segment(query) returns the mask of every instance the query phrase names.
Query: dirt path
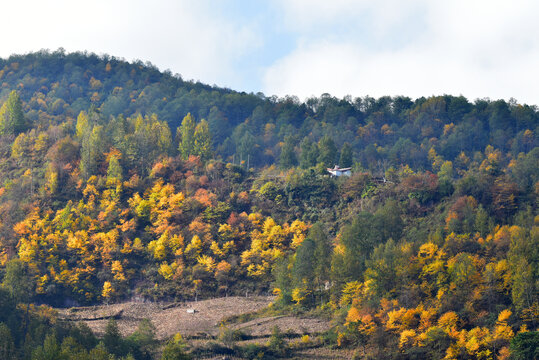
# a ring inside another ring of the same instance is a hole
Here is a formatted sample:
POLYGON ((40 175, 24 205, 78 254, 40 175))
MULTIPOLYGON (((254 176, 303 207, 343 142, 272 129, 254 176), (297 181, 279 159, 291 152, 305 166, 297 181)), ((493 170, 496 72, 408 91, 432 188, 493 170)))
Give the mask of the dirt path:
POLYGON ((98 335, 103 333, 107 323, 110 318, 116 319, 122 335, 128 335, 135 331, 141 319, 150 319, 156 328, 158 339, 165 339, 178 332, 187 337, 208 335, 213 336, 217 335, 219 331, 219 324, 222 319, 235 315, 257 311, 269 305, 274 297, 227 297, 191 302, 172 304, 144 303, 127 303, 97 306, 93 307, 84 307, 65 309, 59 309, 60 318, 70 321, 83 321, 98 335), (188 313, 188 310, 194 310, 194 313, 188 313))

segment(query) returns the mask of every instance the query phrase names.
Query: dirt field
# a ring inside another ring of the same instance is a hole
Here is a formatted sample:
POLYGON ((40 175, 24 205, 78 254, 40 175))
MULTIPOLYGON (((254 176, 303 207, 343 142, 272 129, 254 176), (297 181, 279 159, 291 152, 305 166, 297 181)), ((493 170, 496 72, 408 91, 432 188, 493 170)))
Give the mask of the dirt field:
POLYGON ((227 298, 218 298, 193 302, 188 302, 171 304, 163 303, 126 303, 88 307, 79 307, 59 310, 60 318, 70 321, 84 321, 98 335, 103 333, 107 323, 110 318, 116 319, 120 330, 124 336, 133 333, 141 319, 150 319, 157 329, 157 339, 165 339, 179 332, 185 337, 210 335, 214 336, 218 334, 220 320, 235 315, 257 311, 267 306, 274 299, 270 297, 229 297, 227 298), (188 313, 188 310, 194 310, 194 313, 188 313))
MULTIPOLYGON (((211 339, 217 339, 219 332, 219 326, 222 320, 243 314, 256 312, 268 306, 275 299, 272 297, 230 297, 212 299, 195 302, 173 303, 126 303, 106 305, 91 307, 77 307, 66 309, 58 309, 59 317, 67 321, 84 322, 98 335, 102 335, 109 319, 114 317, 123 336, 127 336, 134 332, 142 319, 150 319, 156 328, 157 339, 164 340, 179 332, 193 346, 205 344, 211 339), (194 309, 194 313, 187 312, 194 309)), ((259 317, 243 322, 237 322, 227 325, 232 330, 239 330, 249 338, 238 342, 237 345, 244 345, 250 343, 266 344, 269 339, 274 326, 278 326, 282 332, 291 336, 287 338, 287 342, 297 342, 302 335, 308 334, 313 338, 331 327, 330 322, 322 319, 308 318, 283 315, 270 317, 259 317)), ((294 355, 294 359, 350 359, 352 354, 348 351, 324 348, 314 348, 310 349, 297 350, 294 355)), ((222 356, 212 357, 204 357, 200 359, 222 359, 222 356)))

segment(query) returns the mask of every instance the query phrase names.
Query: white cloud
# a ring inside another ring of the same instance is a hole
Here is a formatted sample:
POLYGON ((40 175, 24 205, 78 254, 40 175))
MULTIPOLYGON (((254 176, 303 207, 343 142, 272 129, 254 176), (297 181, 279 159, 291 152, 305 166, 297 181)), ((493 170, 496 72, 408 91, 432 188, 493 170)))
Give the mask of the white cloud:
POLYGON ((419 6, 423 4, 423 0, 410 0, 406 1, 398 0, 380 0, 376 1, 368 0, 278 0, 283 12, 285 25, 291 30, 300 33, 312 34, 318 29, 341 24, 360 25, 361 22, 367 22, 372 28, 373 32, 379 33, 387 30, 398 24, 405 18, 412 13, 416 12, 419 6))
POLYGON ((415 97, 446 93, 458 95, 462 94, 472 99, 479 97, 504 98, 515 97, 518 101, 538 104, 539 86, 535 83, 538 78, 539 48, 536 38, 539 33, 539 23, 534 18, 539 6, 531 1, 415 1, 411 2, 384 0, 380 2, 354 1, 343 1, 332 2, 293 0, 282 3, 288 24, 301 35, 296 49, 269 67, 264 76, 264 91, 268 94, 294 94, 304 97, 328 92, 339 97, 348 94, 355 96, 407 95, 415 97), (366 34, 361 24, 349 28, 350 33, 337 39, 331 37, 330 28, 351 17, 368 18, 369 30, 366 34), (397 37, 414 23, 423 24, 412 37, 391 46, 372 46, 373 41, 388 41, 397 37), (325 32, 312 32, 317 23, 326 25, 325 32), (391 9, 390 15, 386 14, 382 9, 391 9))

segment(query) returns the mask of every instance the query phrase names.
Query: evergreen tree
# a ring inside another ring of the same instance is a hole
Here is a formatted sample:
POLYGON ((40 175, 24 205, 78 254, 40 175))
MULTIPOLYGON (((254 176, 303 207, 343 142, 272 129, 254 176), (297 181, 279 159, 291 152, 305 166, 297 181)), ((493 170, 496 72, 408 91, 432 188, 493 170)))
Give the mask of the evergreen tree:
POLYGON ((183 119, 179 130, 181 138, 178 149, 181 155, 184 160, 188 159, 189 155, 193 155, 194 146, 195 140, 195 122, 191 114, 189 112, 183 119))
POLYGON ((256 142, 256 138, 250 133, 252 132, 246 131, 237 144, 237 152, 240 156, 240 160, 247 161, 250 155, 251 162, 253 159, 253 153, 255 152, 256 142))
POLYGON ((321 294, 325 282, 329 280, 331 261, 331 245, 321 223, 317 222, 311 228, 307 237, 297 249, 293 271, 294 285, 297 287, 306 287, 316 297, 321 294))
POLYGON ((206 120, 202 119, 201 121, 195 128, 193 139, 193 147, 192 154, 200 157, 203 162, 211 158, 212 152, 212 142, 208 124, 206 120))
POLYGON ((113 146, 119 149, 123 152, 125 151, 125 138, 128 131, 128 124, 126 119, 121 114, 116 117, 112 117, 107 126, 107 132, 110 136, 113 146))
POLYGON ((539 358, 539 331, 528 331, 517 334, 511 341, 510 347, 511 351, 512 359, 518 360, 537 359, 539 358))
POLYGON ((103 342, 107 351, 117 356, 121 356, 125 355, 125 350, 124 341, 120 333, 117 323, 114 319, 110 319, 107 324, 103 338, 103 342))
POLYGON ((90 129, 91 128, 87 114, 83 111, 81 111, 78 116, 77 118, 76 129, 76 137, 80 142, 83 137, 90 129))
POLYGON ((188 360, 192 358, 185 351, 185 345, 181 337, 175 336, 175 337, 167 342, 164 348, 162 353, 161 360, 188 360))
POLYGON ((114 179, 119 180, 117 181, 122 181, 122 170, 121 166, 117 157, 113 155, 114 156, 111 156, 109 160, 109 164, 107 174, 107 180, 110 181, 114 179))
POLYGON ((306 169, 310 167, 316 166, 319 154, 318 145, 310 140, 309 138, 305 137, 300 146, 301 151, 300 158, 300 164, 301 168, 306 169))
POLYGON ((221 144, 228 135, 230 134, 231 128, 228 123, 227 119, 222 112, 214 105, 210 110, 208 117, 208 122, 209 130, 212 135, 213 145, 221 144))
POLYGON ((315 261, 314 255, 315 253, 315 243, 311 238, 306 238, 297 249, 296 253, 296 257, 293 269, 293 273, 294 281, 295 286, 302 286, 303 284, 307 284, 312 285, 314 279, 315 261))
POLYGON ((136 331, 127 338, 127 340, 131 345, 131 352, 135 355, 137 359, 153 359, 152 354, 155 350, 155 347, 159 344, 155 337, 156 329, 155 327, 149 319, 142 319, 139 324, 136 331))
POLYGON ((0 323, 0 359, 12 359, 14 354, 15 347, 11 331, 7 325, 3 323, 0 323))
POLYGON ((110 360, 115 358, 107 351, 107 350, 103 342, 100 342, 95 348, 91 350, 89 354, 89 358, 93 360, 110 360))
POLYGON ((26 264, 15 257, 6 264, 4 278, 3 277, 2 287, 6 289, 14 300, 18 302, 26 302, 30 300, 32 289, 32 285, 26 264))
POLYGON ((278 301, 283 305, 287 305, 292 301, 291 293, 293 284, 289 267, 290 263, 290 257, 283 257, 277 261, 272 271, 273 276, 275 280, 274 287, 279 290, 280 294, 278 301))
POLYGON ((332 249, 331 244, 321 222, 316 222, 311 228, 309 232, 308 238, 312 239, 315 245, 313 257, 314 257, 314 279, 319 291, 325 284, 325 282, 329 280, 331 261, 331 257, 332 249))
POLYGON ((83 134, 81 144, 81 155, 80 168, 82 176, 86 179, 97 173, 98 165, 100 162, 103 155, 104 139, 103 126, 99 125, 90 130, 89 127, 83 134))
MULTIPOLYGON (((340 281, 351 281, 359 279, 365 268, 365 262, 375 246, 376 242, 380 240, 381 235, 373 225, 376 221, 375 216, 367 212, 362 212, 353 220, 352 224, 345 226, 341 233, 341 241, 345 251, 342 255, 342 262, 341 267, 334 267, 339 270, 343 273, 336 274, 340 281)), ((335 254, 337 257, 339 254, 335 254)))
POLYGON ((337 158, 337 149, 333 140, 333 139, 328 136, 324 136, 320 141, 318 145, 319 150, 318 163, 322 163, 324 167, 333 167, 337 158))
POLYGON ((60 347, 57 340, 55 333, 49 333, 45 338, 43 346, 43 351, 42 355, 36 357, 36 359, 43 360, 56 360, 60 359, 60 347))
POLYGON ((22 103, 18 94, 16 91, 12 91, 9 95, 7 100, 0 109, 0 134, 6 135, 11 134, 17 135, 20 133, 25 131, 28 127, 22 109, 22 103))
POLYGON ((353 164, 353 158, 352 149, 351 145, 347 142, 345 142, 342 147, 339 162, 339 166, 344 168, 351 167, 353 164))
POLYGON ((297 166, 297 158, 295 152, 295 137, 291 135, 287 135, 281 150, 280 162, 280 166, 285 169, 290 167, 297 166))

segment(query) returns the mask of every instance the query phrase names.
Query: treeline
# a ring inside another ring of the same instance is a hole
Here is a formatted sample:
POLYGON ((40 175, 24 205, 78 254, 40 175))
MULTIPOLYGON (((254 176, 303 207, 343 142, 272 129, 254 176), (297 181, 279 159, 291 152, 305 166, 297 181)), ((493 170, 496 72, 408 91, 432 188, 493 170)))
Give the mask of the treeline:
POLYGON ((281 99, 236 92, 187 81, 147 65, 87 54, 68 54, 39 52, 0 61, 0 99, 0 262, 5 290, 24 282, 21 299, 60 306, 125 300, 135 296, 157 299, 191 299, 219 295, 274 292, 278 297, 275 307, 284 311, 318 311, 334 317, 339 325, 323 338, 328 345, 357 347, 358 356, 378 358, 486 359, 519 356, 536 347, 539 318, 539 238, 538 225, 539 166, 538 109, 512 101, 468 100, 464 97, 442 96, 412 100, 405 97, 337 99, 325 94, 302 103, 291 97, 281 99), (331 179, 325 169, 336 164, 353 169, 351 177, 331 179), (16 279, 6 275, 14 263, 20 270, 16 279))
MULTIPOLYGON (((17 90, 25 105, 24 111, 28 120, 34 128, 42 129, 71 120, 75 121, 80 112, 92 110, 105 122, 121 114, 125 117, 157 115, 158 120, 167 122, 171 129, 176 129, 189 112, 196 120, 207 119, 216 154, 226 161, 251 158, 251 165, 260 166, 281 162, 281 154, 291 143, 296 150, 315 151, 310 144, 328 137, 319 152, 328 151, 325 157, 328 163, 337 161, 343 144, 348 143, 356 160, 366 169, 377 171, 389 165, 408 164, 414 168, 429 170, 428 150, 432 148, 447 160, 454 161, 462 151, 469 157, 491 145, 504 153, 509 152, 515 157, 521 152, 527 152, 537 145, 537 110, 534 106, 522 105, 513 101, 478 99, 474 103, 463 97, 441 96, 413 100, 407 97, 355 98, 338 99, 327 94, 309 99, 304 103, 293 97, 266 97, 262 94, 247 94, 187 81, 169 72, 160 73, 154 66, 140 62, 131 64, 113 57, 82 53, 66 54, 61 51, 51 53, 44 51, 21 56, 13 56, 0 62, 1 98, 6 99, 11 91, 17 90)), ((287 167, 300 160, 286 155, 281 165, 287 167)), ((302 166, 311 166, 318 156, 305 156, 302 166)))

